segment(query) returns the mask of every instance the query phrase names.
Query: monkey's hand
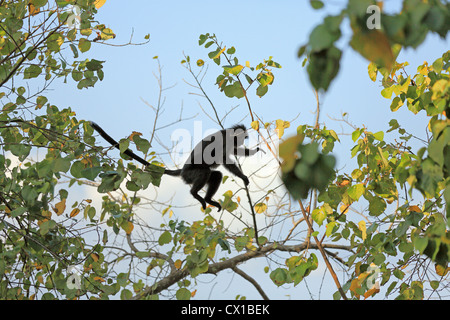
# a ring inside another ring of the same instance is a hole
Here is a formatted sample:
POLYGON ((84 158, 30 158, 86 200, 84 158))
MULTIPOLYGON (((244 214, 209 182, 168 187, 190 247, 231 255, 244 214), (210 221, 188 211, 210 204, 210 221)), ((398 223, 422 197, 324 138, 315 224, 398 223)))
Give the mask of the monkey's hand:
POLYGON ((242 179, 246 187, 247 185, 248 187, 249 181, 249 179, 245 176, 243 176, 242 179))
POLYGON ((260 147, 256 147, 256 152, 260 151, 264 153, 265 155, 266 152, 262 149, 260 147))

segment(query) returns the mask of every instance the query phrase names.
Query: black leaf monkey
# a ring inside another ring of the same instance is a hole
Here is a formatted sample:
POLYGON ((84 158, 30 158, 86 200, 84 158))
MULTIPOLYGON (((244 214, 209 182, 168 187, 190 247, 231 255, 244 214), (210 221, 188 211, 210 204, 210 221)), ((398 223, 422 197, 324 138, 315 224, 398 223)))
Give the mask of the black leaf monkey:
MULTIPOLYGON (((232 155, 241 156, 250 156, 262 149, 258 148, 251 150, 243 146, 245 140, 248 136, 246 127, 240 123, 228 129, 224 129, 217 132, 206 137, 196 145, 189 157, 181 169, 175 170, 165 169, 164 174, 175 176, 181 176, 184 182, 191 185, 191 193, 193 197, 199 201, 204 209, 206 208, 206 203, 211 204, 221 210, 221 205, 212 199, 219 187, 222 179, 222 172, 215 170, 221 164, 229 171, 238 177, 241 178, 246 186, 249 184, 248 178, 236 164, 231 157, 232 155), (205 197, 203 198, 197 193, 207 185, 205 197)), ((119 144, 98 125, 90 121, 90 125, 107 141, 113 146, 119 149, 119 144)), ((151 164, 128 149, 123 152, 125 154, 146 166, 151 164)))

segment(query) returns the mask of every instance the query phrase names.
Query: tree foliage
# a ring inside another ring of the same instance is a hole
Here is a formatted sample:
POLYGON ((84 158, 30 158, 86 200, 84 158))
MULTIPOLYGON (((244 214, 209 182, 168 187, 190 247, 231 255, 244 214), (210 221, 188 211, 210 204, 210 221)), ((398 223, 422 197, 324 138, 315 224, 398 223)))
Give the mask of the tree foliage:
MULTIPOLYGON (((349 46, 369 60, 368 75, 374 82, 380 80, 383 87, 380 94, 391 101, 391 112, 407 107, 413 114, 424 113, 429 137, 422 148, 415 150, 412 142, 418 138, 401 127, 401 120, 391 119, 387 132, 352 126, 350 156, 355 159, 355 167, 344 171, 335 169, 334 146, 344 138, 320 123, 298 125, 294 136, 285 135, 294 122, 282 119, 264 122, 248 96, 264 97, 275 83, 275 75, 281 65, 271 57, 255 64, 238 57, 236 47, 223 45, 214 34, 200 34, 198 44, 206 49, 204 57, 193 59, 187 54, 181 62, 194 81, 192 85, 208 104, 213 119, 220 127, 230 111, 217 108, 209 96, 203 82, 209 61, 217 70, 213 82, 225 99, 240 99, 251 120, 251 125, 274 164, 278 185, 257 190, 239 186, 218 196, 224 212, 217 214, 208 207, 197 220, 177 218, 174 206, 148 199, 142 192, 156 190, 162 184, 163 162, 156 154, 153 135, 149 138, 135 132, 120 141, 120 159, 114 159, 100 146, 88 121, 78 120, 73 109, 56 107, 44 94, 54 81, 62 81, 81 90, 91 87, 104 78, 103 61, 86 58, 91 47, 114 39, 114 32, 94 17, 105 1, 0 0, 0 169, 0 297, 4 299, 123 299, 194 298, 198 289, 197 282, 204 274, 217 274, 225 270, 231 270, 251 283, 265 299, 269 297, 254 279, 238 267, 248 261, 266 257, 264 270, 275 287, 291 284, 298 286, 323 262, 336 284, 335 299, 367 298, 381 293, 401 299, 421 299, 446 289, 444 282, 448 281, 450 177, 450 51, 435 61, 418 66, 414 74, 404 75, 408 63, 396 61, 402 47, 418 47, 429 31, 446 37, 449 24, 448 6, 438 1, 405 0, 402 12, 393 16, 381 13, 381 29, 367 29, 368 8, 374 1, 351 1, 339 15, 327 17, 311 32, 308 43, 300 48, 299 55, 306 53, 306 69, 315 88, 326 91, 339 71, 342 49, 337 48, 342 21, 348 18, 353 32, 349 46), (131 146, 143 154, 152 166, 139 168, 122 152, 131 146), (77 187, 94 188, 102 203, 97 206, 92 199, 78 198, 77 187), (140 216, 142 208, 156 216, 151 225, 140 216), (346 277, 337 277, 335 266, 345 269, 346 277), (276 138, 281 141, 278 158, 276 138), (225 215, 233 217, 233 223, 228 223, 225 215)), ((161 95, 155 111, 155 125, 162 109, 161 95)), ((310 1, 314 9, 324 8, 323 1, 310 1)), ((159 77, 160 95, 165 90, 159 77)))

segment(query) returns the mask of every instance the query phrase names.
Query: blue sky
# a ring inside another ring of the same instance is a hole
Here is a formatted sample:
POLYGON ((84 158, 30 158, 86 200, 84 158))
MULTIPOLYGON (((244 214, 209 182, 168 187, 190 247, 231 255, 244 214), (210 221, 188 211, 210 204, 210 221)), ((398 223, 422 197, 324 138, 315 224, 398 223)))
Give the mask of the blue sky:
MULTIPOLYGON (((111 43, 123 44, 128 42, 133 31, 133 42, 142 42, 146 34, 150 33, 150 42, 143 46, 113 47, 95 43, 85 56, 99 60, 106 60, 104 67, 105 79, 93 88, 78 90, 70 78, 67 84, 54 84, 54 90, 47 94, 51 103, 61 107, 70 107, 76 112, 79 119, 93 120, 118 139, 127 136, 133 131, 138 131, 148 138, 155 115, 142 99, 156 105, 158 94, 158 85, 152 73, 157 73, 158 66, 154 56, 158 56, 162 67, 163 86, 172 88, 164 92, 166 98, 164 114, 160 117, 160 126, 171 122, 178 116, 182 105, 185 118, 197 114, 196 120, 202 120, 204 128, 218 127, 199 109, 198 103, 211 112, 205 99, 189 93, 195 91, 184 82, 193 82, 192 78, 182 65, 183 53, 190 56, 192 60, 202 59, 209 63, 207 55, 209 50, 198 46, 198 35, 205 33, 214 33, 227 47, 234 46, 241 63, 248 61, 253 66, 270 56, 282 65, 282 69, 274 69, 275 81, 267 95, 261 99, 252 93, 250 99, 253 110, 266 121, 273 121, 277 119, 289 120, 301 114, 285 134, 293 134, 299 124, 313 124, 316 101, 304 68, 296 55, 298 48, 306 42, 310 32, 326 14, 337 12, 347 1, 330 1, 325 10, 314 11, 307 1, 199 1, 109 1, 99 11, 98 20, 114 31, 117 36, 111 43)), ((425 137, 425 126, 405 108, 393 114, 389 109, 390 101, 381 96, 381 84, 370 80, 367 74, 367 62, 347 46, 349 37, 348 24, 345 21, 342 39, 339 43, 344 52, 339 73, 326 94, 321 96, 321 122, 341 133, 341 124, 328 118, 339 118, 343 112, 347 112, 351 122, 357 126, 364 125, 374 132, 387 129, 389 120, 395 118, 410 131, 421 137, 425 137)), ((247 106, 243 100, 229 99, 214 86, 215 79, 221 72, 220 68, 211 62, 204 83, 206 90, 222 114, 235 106, 240 105, 228 118, 226 125, 232 125, 247 113, 247 106)), ((407 73, 413 74, 418 66, 425 61, 432 62, 449 48, 449 41, 430 34, 424 43, 416 50, 409 49, 401 52, 398 60, 410 62, 407 73)), ((323 272, 308 281, 309 289, 303 283, 294 289, 276 288, 262 271, 265 261, 257 260, 248 265, 249 270, 258 269, 258 274, 264 278, 262 285, 271 298, 309 298, 308 289, 317 295, 323 272)), ((220 298, 233 298, 237 293, 255 299, 260 298, 256 290, 249 285, 244 288, 233 286, 224 291, 225 286, 219 284, 210 291, 198 292, 199 298, 220 298)), ((340 166, 344 166, 349 157, 350 138, 343 138, 336 150, 340 166)), ((175 128, 193 129, 192 119, 160 132, 161 138, 167 138, 175 128)), ((332 281, 325 281, 321 298, 330 298, 335 289, 332 281)), ((399 11, 401 1, 384 1, 388 10, 399 11)), ((251 121, 248 117, 244 122, 248 127, 251 121)), ((344 127, 345 133, 351 133, 350 128, 344 127)))
MULTIPOLYGON (((206 120, 205 127, 215 127, 213 123, 204 116, 198 106, 199 101, 205 108, 209 107, 204 99, 188 93, 195 91, 183 81, 193 82, 192 78, 180 63, 185 53, 194 61, 202 59, 208 62, 207 54, 209 50, 198 46, 198 36, 203 33, 214 33, 227 47, 234 46, 241 63, 248 61, 253 66, 270 56, 284 67, 274 70, 275 81, 268 94, 261 99, 254 94, 249 97, 254 109, 266 122, 278 119, 289 120, 299 113, 300 117, 290 129, 293 133, 298 124, 313 123, 316 102, 304 68, 296 55, 298 48, 307 41, 309 33, 325 14, 337 12, 345 2, 334 1, 323 10, 316 11, 310 8, 308 1, 228 1, 226 5, 214 2, 195 2, 187 4, 181 1, 129 1, 125 4, 110 0, 99 10, 98 19, 118 35, 111 43, 126 44, 133 32, 133 42, 142 42, 148 32, 151 36, 150 42, 143 46, 113 47, 95 44, 86 56, 105 61, 105 79, 93 88, 78 90, 71 84, 59 85, 51 96, 55 104, 71 106, 80 118, 97 121, 108 130, 113 129, 116 137, 127 136, 132 129, 146 134, 150 133, 149 125, 153 120, 153 113, 140 99, 156 104, 158 90, 156 81, 152 73, 157 71, 157 62, 151 58, 158 55, 162 68, 164 87, 175 86, 165 92, 166 100, 165 109, 160 124, 172 122, 174 115, 178 115, 182 104, 185 117, 200 113, 199 120, 206 120)), ((367 76, 367 61, 347 47, 349 37, 348 26, 345 21, 340 45, 344 50, 340 72, 327 93, 321 96, 321 121, 339 130, 340 124, 330 120, 327 115, 338 119, 343 112, 348 112, 351 122, 358 126, 364 125, 375 131, 386 129, 388 121, 394 117, 407 117, 409 122, 415 118, 402 110, 395 114, 387 111, 390 101, 380 96, 380 82, 373 83, 367 76)), ((432 62, 448 49, 448 42, 430 34, 418 50, 406 49, 400 55, 399 60, 409 62, 408 73, 413 73, 418 65, 427 60, 432 62)), ((211 62, 204 84, 214 103, 225 112, 233 106, 240 105, 229 118, 228 125, 240 120, 247 109, 244 100, 228 99, 214 87, 215 78, 222 70, 211 62)), ((401 1, 386 1, 385 7, 398 12, 401 1)), ((183 125, 189 128, 189 122, 183 125)))

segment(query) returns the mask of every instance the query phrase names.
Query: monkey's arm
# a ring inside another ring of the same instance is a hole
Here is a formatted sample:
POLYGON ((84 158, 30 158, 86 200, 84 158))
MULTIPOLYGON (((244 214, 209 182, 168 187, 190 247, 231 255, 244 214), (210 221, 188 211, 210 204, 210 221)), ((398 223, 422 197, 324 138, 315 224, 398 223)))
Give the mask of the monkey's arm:
POLYGON ((245 174, 239 169, 235 163, 225 163, 224 166, 226 169, 235 175, 243 180, 245 185, 247 186, 249 184, 249 180, 245 174))
POLYGON ((258 147, 252 150, 245 147, 235 147, 234 150, 233 154, 239 156, 251 156, 258 152, 259 151, 264 151, 258 147))

